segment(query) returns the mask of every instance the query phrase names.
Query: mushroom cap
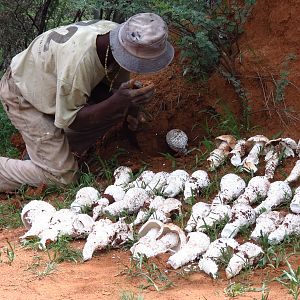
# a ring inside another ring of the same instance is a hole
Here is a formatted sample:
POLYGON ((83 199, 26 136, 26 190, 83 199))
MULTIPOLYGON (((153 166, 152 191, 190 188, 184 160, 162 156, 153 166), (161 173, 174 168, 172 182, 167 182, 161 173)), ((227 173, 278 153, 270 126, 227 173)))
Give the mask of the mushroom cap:
POLYGON ((158 231, 159 233, 164 225, 161 221, 153 219, 149 219, 140 229, 139 232, 139 236, 142 237, 146 235, 151 229, 157 229, 157 233, 158 231))
POLYGON ((289 138, 277 138, 279 139, 270 140, 267 144, 266 142, 266 146, 271 145, 275 145, 281 143, 290 148, 294 150, 297 149, 297 144, 293 139, 289 138))
POLYGON ((248 141, 249 142, 261 142, 268 143, 269 141, 269 139, 263 135, 255 135, 255 136, 248 138, 247 142, 248 141))
POLYGON ((42 213, 52 213, 56 212, 56 209, 50 204, 44 201, 40 200, 32 200, 32 201, 25 205, 22 210, 21 213, 21 219, 26 229, 30 229, 35 218, 42 213))
POLYGON ((185 153, 186 151, 187 144, 188 140, 188 135, 187 137, 186 133, 179 129, 171 129, 166 135, 166 141, 169 147, 176 152, 181 153, 185 153))
POLYGON ((227 142, 227 143, 232 150, 235 146, 237 142, 235 137, 231 135, 222 135, 220 136, 219 136, 215 138, 217 146, 218 146, 223 142, 227 142))
POLYGON ((179 243, 174 247, 169 250, 173 250, 176 252, 180 250, 187 242, 187 238, 183 230, 178 226, 172 223, 168 223, 170 224, 164 224, 164 225, 159 233, 157 237, 157 239, 161 239, 160 238, 168 233, 175 233, 178 235, 179 239, 179 243))

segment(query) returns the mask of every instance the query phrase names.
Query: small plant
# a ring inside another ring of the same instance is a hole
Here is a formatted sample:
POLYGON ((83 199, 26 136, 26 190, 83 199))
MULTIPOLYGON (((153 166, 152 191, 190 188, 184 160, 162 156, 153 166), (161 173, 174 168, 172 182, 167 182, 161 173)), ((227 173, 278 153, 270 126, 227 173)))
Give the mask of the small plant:
POLYGON ((29 271, 35 275, 40 279, 47 276, 51 274, 56 270, 57 266, 58 265, 54 262, 49 261, 45 262, 41 260, 43 259, 39 256, 34 256, 34 262, 30 265, 28 266, 26 270, 29 271))
POLYGON ((205 233, 210 237, 211 241, 218 239, 220 233, 225 226, 228 222, 229 220, 229 216, 227 216, 222 220, 213 224, 212 226, 208 226, 207 224, 204 224, 205 233))
POLYGON ((291 294, 292 295, 294 300, 298 300, 300 293, 300 266, 295 270, 294 270, 289 262, 290 261, 286 261, 287 267, 288 265, 288 270, 284 270, 282 275, 276 278, 276 282, 277 281, 287 288, 290 295, 291 294))
POLYGON ((140 284, 139 288, 144 289, 151 287, 153 287, 156 291, 160 291, 168 288, 174 285, 174 284, 169 278, 164 271, 161 270, 155 263, 150 261, 146 256, 142 255, 138 258, 131 257, 130 262, 130 266, 126 266, 126 274, 130 277, 136 277, 134 278, 140 277, 146 280, 147 284, 140 284))
POLYGON ((12 201, 8 200, 4 202, 0 203, 0 228, 15 228, 19 227, 23 224, 22 223, 20 215, 20 209, 16 207, 16 206, 12 201))
POLYGON ((251 287, 248 283, 246 284, 238 282, 239 283, 232 282, 224 289, 224 293, 228 296, 233 298, 243 294, 247 292, 259 292, 264 291, 264 287, 260 288, 255 288, 251 287))
POLYGON ((283 64, 283 68, 280 72, 280 77, 278 80, 274 80, 275 88, 275 100, 278 104, 278 102, 283 102, 285 98, 285 90, 286 88, 290 83, 289 79, 288 81, 289 71, 289 62, 295 60, 296 58, 297 57, 293 54, 290 54, 284 59, 283 64))
POLYGON ((49 249, 46 250, 47 254, 49 258, 50 262, 60 263, 66 261, 78 263, 76 262, 82 262, 83 260, 81 251, 71 248, 69 244, 72 239, 72 238, 68 236, 60 236, 56 242, 50 245, 49 249))
POLYGON ((120 298, 122 300, 142 300, 144 299, 142 295, 138 294, 137 296, 134 292, 130 291, 122 291, 120 298))
MULTIPOLYGON (((14 245, 6 239, 6 241, 8 245, 9 246, 5 246, 1 249, 0 254, 1 252, 5 254, 7 259, 7 263, 10 265, 12 264, 15 258, 15 245, 14 245)), ((3 261, 1 260, 0 260, 1 262, 3 261)))

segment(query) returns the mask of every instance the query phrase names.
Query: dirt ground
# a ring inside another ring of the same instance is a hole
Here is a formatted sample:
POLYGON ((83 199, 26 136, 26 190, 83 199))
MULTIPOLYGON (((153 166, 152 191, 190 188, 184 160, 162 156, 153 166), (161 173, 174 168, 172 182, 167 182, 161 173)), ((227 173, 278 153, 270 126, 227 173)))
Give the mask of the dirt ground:
MULTIPOLYGON (((242 137, 248 137, 258 132, 270 137, 277 135, 294 138, 298 142, 299 138, 300 86, 300 45, 299 41, 300 31, 300 2, 296 0, 281 1, 277 0, 258 0, 239 43, 241 54, 236 60, 236 66, 239 73, 239 78, 245 87, 251 100, 251 131, 243 133, 242 137), (279 103, 275 101, 276 92, 274 81, 280 79, 280 72, 286 68, 284 62, 291 53, 297 57, 288 64, 288 79, 290 83, 284 91, 284 100, 279 103)), ((104 142, 99 142, 96 152, 103 158, 108 158, 119 149, 125 149, 125 154, 118 157, 119 163, 129 166, 135 171, 147 164, 152 171, 172 170, 171 161, 161 154, 170 152, 165 141, 165 135, 170 129, 179 128, 185 131, 189 137, 189 150, 199 146, 203 138, 210 138, 207 127, 218 133, 217 125, 212 118, 212 112, 216 115, 224 113, 224 104, 232 111, 236 118, 241 119, 240 103, 231 85, 218 74, 213 74, 205 88, 198 82, 187 81, 183 76, 176 59, 173 64, 158 74, 138 78, 154 81, 157 91, 154 101, 146 108, 150 114, 147 123, 137 132, 138 149, 119 133, 111 136, 104 142)), ((124 251, 111 251, 99 253, 90 261, 82 264, 66 263, 59 264, 58 268, 54 273, 39 279, 26 268, 33 262, 34 256, 43 254, 21 248, 17 238, 26 231, 22 228, 14 230, 0 229, 0 248, 6 245, 6 239, 16 245, 16 257, 11 266, 5 262, 0 264, 0 299, 83 299, 119 299, 123 290, 138 292, 139 278, 129 278, 124 272, 130 258, 129 253, 124 251)), ((160 292, 149 289, 140 292, 145 299, 210 299, 230 299, 223 292, 230 282, 225 279, 225 275, 221 273, 221 278, 215 281, 203 273, 195 272, 184 277, 169 269, 169 275, 176 286, 160 292)), ((267 267, 240 276, 231 280, 252 283, 255 288, 261 288, 264 280, 269 280, 281 274, 281 269, 274 270, 267 267)), ((282 286, 273 280, 267 284, 270 291, 269 300, 293 299, 282 286)), ((188 156, 176 158, 177 166, 190 171, 195 167, 195 156, 197 152, 192 151, 188 156)), ((297 158, 295 158, 285 162, 280 172, 276 173, 275 180, 283 179, 293 166, 297 158)), ((262 299, 260 292, 249 292, 234 299, 262 299)), ((300 256, 292 256, 291 261, 295 267, 299 266, 300 256)), ((77 248, 82 248, 82 242, 74 242, 77 248)), ((264 167, 263 162, 260 167, 260 173, 264 167)), ((14 137, 16 144, 19 137, 14 137)))

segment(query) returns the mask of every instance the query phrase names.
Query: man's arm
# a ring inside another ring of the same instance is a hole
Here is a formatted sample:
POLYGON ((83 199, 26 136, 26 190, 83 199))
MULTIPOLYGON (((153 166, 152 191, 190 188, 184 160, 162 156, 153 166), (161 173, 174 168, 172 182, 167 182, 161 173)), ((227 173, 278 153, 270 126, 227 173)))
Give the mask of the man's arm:
POLYGON ((83 128, 88 129, 96 128, 104 125, 109 120, 115 120, 116 122, 122 119, 126 114, 130 104, 134 104, 139 105, 148 103, 154 95, 154 85, 149 85, 145 87, 138 89, 132 89, 132 85, 134 84, 134 80, 130 80, 130 81, 123 83, 117 91, 111 96, 102 102, 91 105, 84 106, 77 114, 75 119, 69 127, 74 130, 79 130, 83 128))

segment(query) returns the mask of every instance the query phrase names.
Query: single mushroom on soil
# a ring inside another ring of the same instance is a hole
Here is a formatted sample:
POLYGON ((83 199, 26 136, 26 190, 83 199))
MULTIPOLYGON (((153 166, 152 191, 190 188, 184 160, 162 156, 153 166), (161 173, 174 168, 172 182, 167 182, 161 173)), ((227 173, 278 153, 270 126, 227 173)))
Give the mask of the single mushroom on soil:
POLYGON ((168 176, 166 185, 163 189, 162 192, 165 197, 174 197, 176 196, 183 191, 185 183, 189 178, 189 175, 186 171, 182 170, 176 170, 172 172, 168 176))
POLYGON ((212 201, 212 206, 223 204, 227 204, 227 203, 231 202, 241 195, 244 192, 246 185, 245 181, 239 176, 235 174, 230 173, 225 175, 221 178, 220 185, 220 190, 213 200, 212 201))
POLYGON ((226 274, 226 277, 229 279, 239 274, 242 269, 247 266, 250 266, 254 264, 256 260, 258 260, 263 252, 263 250, 258 246, 250 242, 247 242, 243 244, 239 246, 238 245, 237 251, 232 257, 229 262, 228 265, 225 270, 226 274))
POLYGON ((89 208, 93 206, 100 198, 100 194, 95 188, 91 187, 82 187, 76 194, 75 199, 71 204, 71 210, 75 212, 75 213, 79 213, 85 208, 89 208))
POLYGON ((246 154, 249 146, 246 140, 243 139, 239 139, 233 149, 231 150, 229 154, 230 160, 232 165, 236 167, 240 166, 242 163, 242 156, 243 158, 246 154))
POLYGON ((188 221, 187 222, 185 229, 186 232, 191 232, 196 228, 198 221, 204 218, 209 214, 211 209, 209 204, 202 202, 198 202, 192 206, 192 210, 191 215, 188 221))
POLYGON ((265 170, 265 176, 267 179, 271 179, 274 177, 275 171, 281 160, 290 156, 294 157, 294 150, 296 150, 297 146, 296 142, 293 140, 289 138, 277 138, 279 139, 271 140, 267 143, 266 142, 266 147, 270 147, 270 151, 266 154, 265 159, 266 163, 265 170))
POLYGON ((109 246, 113 248, 118 248, 126 242, 133 239, 133 235, 131 227, 125 223, 124 219, 120 219, 118 222, 114 223, 108 219, 100 219, 99 221, 95 222, 84 246, 83 251, 83 256, 84 262, 92 258, 93 254, 96 250, 102 250, 109 246))
POLYGON ((253 137, 251 137, 246 141, 253 144, 252 148, 247 156, 246 156, 242 162, 243 167, 243 171, 244 170, 248 172, 255 173, 257 170, 257 166, 259 162, 259 156, 262 152, 266 143, 269 142, 269 139, 262 135, 257 135, 253 137))
POLYGON ((228 156, 230 152, 235 146, 236 144, 236 140, 234 136, 230 135, 223 135, 215 138, 217 148, 211 152, 207 160, 209 163, 209 169, 212 171, 219 167, 225 161, 228 156))
POLYGON ((126 193, 123 199, 119 201, 113 203, 109 205, 104 208, 104 213, 107 213, 113 216, 119 216, 122 212, 126 210, 129 213, 133 213, 138 212, 139 209, 145 204, 150 203, 150 198, 148 194, 144 189, 140 188, 130 188, 126 193))
POLYGON ((221 233, 221 237, 226 238, 232 238, 236 236, 240 229, 244 226, 249 226, 255 223, 256 217, 256 216, 254 209, 248 204, 242 203, 238 203, 234 205, 233 206, 231 210, 231 216, 228 223, 226 224, 221 233))
POLYGON ((199 232, 191 232, 190 234, 189 232, 187 239, 187 243, 177 252, 170 257, 169 258, 167 262, 169 264, 175 269, 177 269, 182 266, 183 266, 188 263, 195 260, 201 256, 199 255, 201 255, 206 252, 210 244, 210 239, 206 234, 199 232))
POLYGON ((184 188, 184 200, 186 201, 191 198, 197 196, 203 188, 207 187, 210 183, 210 181, 209 176, 207 172, 202 170, 198 170, 194 172, 193 172, 189 178, 185 183, 184 188))
POLYGON ((300 236, 300 215, 298 214, 293 214, 291 213, 286 215, 282 223, 278 227, 275 231, 271 232, 268 237, 269 244, 274 245, 274 244, 278 244, 283 241, 285 237, 290 235, 294 235, 298 237, 300 236))
POLYGON ((299 187, 295 189, 293 198, 292 199, 290 206, 290 210, 294 213, 296 214, 300 214, 300 187, 299 187))
POLYGON ((269 181, 266 177, 262 176, 254 176, 249 182, 247 186, 244 191, 244 193, 239 196, 234 202, 234 204, 241 203, 252 204, 256 202, 257 200, 261 199, 265 199, 267 196, 268 191, 270 186, 270 182, 269 181))
POLYGON ((260 240, 258 239, 264 236, 268 236, 271 232, 275 231, 279 225, 283 222, 284 217, 282 213, 278 211, 268 211, 270 212, 265 212, 258 216, 256 220, 256 225, 254 229, 251 234, 250 238, 256 241, 260 240))
POLYGON ((232 238, 219 238, 211 243, 201 259, 200 258, 199 265, 199 269, 207 274, 212 276, 215 280, 217 278, 218 274, 219 266, 218 266, 220 262, 233 253, 234 253, 235 249, 239 246, 239 243, 232 238))
POLYGON ((285 180, 285 182, 287 182, 289 184, 296 181, 300 178, 300 160, 297 160, 295 165, 288 176, 285 180))
POLYGON ((179 129, 171 129, 166 135, 166 141, 169 147, 174 151, 179 154, 186 154, 187 150, 188 137, 186 134, 186 133, 179 129))
POLYGON ((183 231, 176 225, 171 223, 169 224, 164 224, 157 220, 150 220, 143 225, 139 231, 140 238, 138 242, 133 245, 130 250, 134 257, 139 257, 144 254, 147 257, 151 257, 155 256, 159 254, 168 252, 175 253, 179 251, 186 243, 186 237, 183 231))
POLYGON ((285 202, 289 202, 292 198, 292 191, 288 184, 286 182, 280 181, 275 181, 270 184, 270 187, 267 196, 267 198, 258 205, 255 209, 256 214, 258 215, 262 213, 262 212, 269 211, 276 207, 285 202))

